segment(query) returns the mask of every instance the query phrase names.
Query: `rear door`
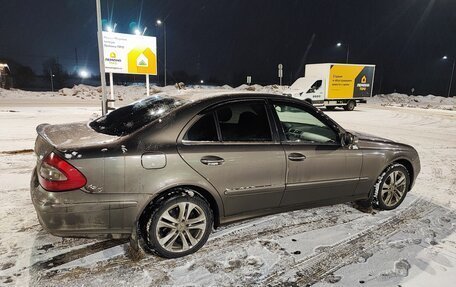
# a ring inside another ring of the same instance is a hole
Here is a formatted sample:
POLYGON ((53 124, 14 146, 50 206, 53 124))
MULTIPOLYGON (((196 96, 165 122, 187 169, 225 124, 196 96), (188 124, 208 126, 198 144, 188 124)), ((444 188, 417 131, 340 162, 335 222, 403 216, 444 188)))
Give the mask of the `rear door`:
POLYGON ((359 181, 362 159, 362 153, 358 150, 352 150, 341 146, 338 134, 325 120, 309 107, 287 101, 273 101, 272 106, 279 128, 282 133, 282 141, 287 161, 287 169, 286 188, 281 205, 290 205, 322 201, 352 196, 359 181))
POLYGON ((278 207, 284 191, 286 165, 284 152, 279 140, 272 131, 270 125, 272 113, 266 107, 264 100, 244 100, 226 103, 197 116, 187 125, 185 134, 178 144, 179 152, 185 161, 196 171, 210 182, 218 191, 222 197, 226 216, 261 209, 278 207))

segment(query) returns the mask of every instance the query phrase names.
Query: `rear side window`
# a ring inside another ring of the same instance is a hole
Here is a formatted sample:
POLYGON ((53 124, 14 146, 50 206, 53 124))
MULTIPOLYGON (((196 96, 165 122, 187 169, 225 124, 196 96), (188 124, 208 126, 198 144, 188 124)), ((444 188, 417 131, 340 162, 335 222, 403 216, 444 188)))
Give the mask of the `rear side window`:
POLYGON ((261 102, 238 102, 225 105, 216 110, 217 116, 222 138, 222 141, 238 141, 242 142, 259 141, 272 141, 272 136, 265 105, 261 102))
POLYGON ((151 122, 168 114, 178 107, 184 104, 183 100, 178 100, 171 97, 167 97, 164 95, 158 95, 154 96, 151 96, 115 110, 104 116, 90 122, 90 127, 100 133, 119 136, 130 134, 151 122))
POLYGON ((184 140, 193 141, 218 141, 218 137, 213 113, 211 113, 206 115, 201 118, 188 130, 186 136, 185 134, 184 140))

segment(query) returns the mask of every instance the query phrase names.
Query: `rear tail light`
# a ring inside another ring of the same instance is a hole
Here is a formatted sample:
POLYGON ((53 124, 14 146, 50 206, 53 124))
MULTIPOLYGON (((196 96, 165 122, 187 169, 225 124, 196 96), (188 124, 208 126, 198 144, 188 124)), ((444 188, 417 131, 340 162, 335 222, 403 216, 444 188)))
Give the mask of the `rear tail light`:
POLYGON ((38 176, 40 184, 43 188, 49 191, 66 191, 71 190, 78 189, 86 185, 87 181, 84 175, 78 170, 73 166, 57 155, 52 152, 44 158, 41 164, 38 172, 39 176, 38 176))

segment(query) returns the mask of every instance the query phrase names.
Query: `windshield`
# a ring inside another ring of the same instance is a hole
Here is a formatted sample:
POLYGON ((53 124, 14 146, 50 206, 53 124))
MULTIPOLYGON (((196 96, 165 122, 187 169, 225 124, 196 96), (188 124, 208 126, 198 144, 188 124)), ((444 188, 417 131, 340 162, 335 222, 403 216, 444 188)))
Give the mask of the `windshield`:
POLYGON ((290 89, 301 90, 308 90, 311 86, 317 79, 313 78, 308 78, 304 77, 296 80, 290 87, 290 89))
POLYGON ((89 126, 99 133, 111 135, 121 136, 129 134, 137 130, 147 124, 155 120, 168 114, 175 109, 183 104, 183 101, 172 98, 159 95, 145 98, 131 104, 115 110, 110 113, 91 122, 89 126))

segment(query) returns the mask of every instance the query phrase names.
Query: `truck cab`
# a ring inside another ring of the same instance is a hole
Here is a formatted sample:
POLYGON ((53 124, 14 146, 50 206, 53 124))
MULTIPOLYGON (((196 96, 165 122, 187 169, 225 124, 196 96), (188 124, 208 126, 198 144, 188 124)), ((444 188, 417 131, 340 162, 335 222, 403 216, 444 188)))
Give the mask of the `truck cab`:
POLYGON ((284 95, 300 99, 308 102, 316 106, 323 106, 325 85, 324 84, 325 80, 321 78, 315 77, 303 77, 296 80, 289 88, 284 94, 284 95))

